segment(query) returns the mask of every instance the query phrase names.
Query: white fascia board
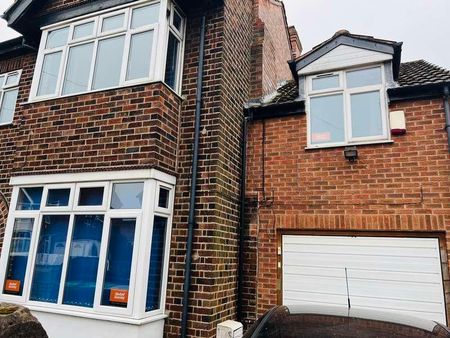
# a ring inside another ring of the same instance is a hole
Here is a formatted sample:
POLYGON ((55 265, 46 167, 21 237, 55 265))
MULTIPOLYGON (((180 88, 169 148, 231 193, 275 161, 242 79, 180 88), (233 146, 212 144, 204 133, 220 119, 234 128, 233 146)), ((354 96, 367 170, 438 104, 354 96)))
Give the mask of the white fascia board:
POLYGON ((119 171, 104 171, 85 173, 68 173, 60 174, 38 175, 15 176, 10 179, 10 185, 15 186, 47 184, 90 182, 121 180, 153 179, 172 185, 176 185, 176 179, 174 176, 167 174, 155 169, 143 169, 141 170, 119 171))

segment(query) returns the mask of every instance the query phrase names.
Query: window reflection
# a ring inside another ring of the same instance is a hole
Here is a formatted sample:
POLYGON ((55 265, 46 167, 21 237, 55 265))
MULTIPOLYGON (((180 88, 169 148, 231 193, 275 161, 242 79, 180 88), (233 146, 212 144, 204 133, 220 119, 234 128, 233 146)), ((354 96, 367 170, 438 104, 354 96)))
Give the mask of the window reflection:
POLYGON ((64 304, 87 307, 93 307, 95 292, 100 250, 104 216, 100 215, 76 215, 75 220, 72 238, 65 284, 63 302, 64 304))
POLYGON ((66 245, 68 226, 70 217, 67 215, 45 215, 43 218, 39 237, 32 284, 31 289, 30 300, 43 302, 56 303, 58 299, 59 288, 65 249, 66 245))

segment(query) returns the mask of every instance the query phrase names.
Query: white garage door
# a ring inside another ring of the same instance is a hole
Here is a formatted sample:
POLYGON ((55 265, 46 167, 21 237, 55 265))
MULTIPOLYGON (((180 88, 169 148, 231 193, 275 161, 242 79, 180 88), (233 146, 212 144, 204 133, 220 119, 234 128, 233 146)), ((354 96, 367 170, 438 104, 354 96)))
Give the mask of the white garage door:
POLYGON ((349 294, 352 308, 368 308, 384 311, 395 311, 434 320, 446 324, 446 318, 438 238, 428 238, 343 237, 327 236, 283 236, 283 305, 310 304, 323 304, 347 306, 347 289, 345 269, 347 269, 349 294))

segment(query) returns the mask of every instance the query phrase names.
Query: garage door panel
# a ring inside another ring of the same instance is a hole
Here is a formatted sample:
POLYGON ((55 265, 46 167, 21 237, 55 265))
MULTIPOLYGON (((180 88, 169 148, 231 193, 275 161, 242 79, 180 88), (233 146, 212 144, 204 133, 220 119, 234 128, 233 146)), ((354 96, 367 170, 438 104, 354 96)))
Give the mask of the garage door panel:
POLYGON ((414 238, 392 237, 358 237, 336 236, 284 236, 284 245, 295 244, 311 246, 316 245, 325 246, 329 245, 348 246, 359 246, 368 247, 372 246, 379 247, 396 247, 394 248, 402 247, 435 248, 436 238, 414 238), (400 238, 401 242, 398 242, 400 238))
POLYGON ((376 298, 358 297, 351 295, 351 303, 352 307, 368 307, 380 309, 393 310, 409 311, 412 309, 417 309, 413 311, 419 311, 425 313, 430 313, 439 314, 443 305, 439 302, 433 302, 424 300, 420 301, 410 301, 394 299, 389 299, 389 304, 387 305, 386 299, 380 298, 376 298))
POLYGON ((283 236, 283 301, 285 305, 315 303, 347 305, 347 294, 345 269, 347 268, 349 291, 353 307, 369 308, 413 314, 446 323, 439 244, 436 238, 395 238, 327 236, 283 236))
POLYGON ((439 258, 423 258, 401 257, 377 256, 366 256, 356 255, 351 253, 347 254, 338 255, 327 253, 319 254, 318 254, 286 252, 283 256, 283 262, 288 265, 309 265, 321 267, 338 267, 343 268, 347 267, 348 269, 355 268, 366 268, 370 267, 372 269, 411 272, 425 272, 430 273, 436 272, 436 266, 439 262, 439 258))
POLYGON ((372 245, 373 246, 337 245, 313 245, 291 244, 287 244, 285 248, 285 253, 308 254, 327 254, 344 255, 348 253, 350 247, 353 255, 372 256, 398 257, 423 258, 435 258, 436 256, 435 248, 400 247, 379 247, 372 245))
MULTIPOLYGON (((441 277, 439 273, 424 273, 395 271, 377 270, 370 270, 367 268, 355 269, 357 268, 348 268, 347 271, 349 279, 362 279, 371 280, 375 282, 379 280, 406 281, 413 283, 435 283, 439 284, 441 277)), ((318 277, 330 277, 339 279, 340 278, 345 281, 345 269, 340 267, 314 267, 298 265, 285 265, 284 273, 290 275, 318 277)))

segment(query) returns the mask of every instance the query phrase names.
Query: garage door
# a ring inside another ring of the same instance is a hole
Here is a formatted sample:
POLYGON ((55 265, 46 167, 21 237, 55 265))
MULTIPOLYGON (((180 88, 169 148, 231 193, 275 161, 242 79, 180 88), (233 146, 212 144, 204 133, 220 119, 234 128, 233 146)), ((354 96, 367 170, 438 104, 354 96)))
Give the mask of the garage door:
POLYGON ((445 306, 438 239, 432 238, 339 237, 329 236, 283 236, 282 258, 283 284, 283 305, 310 304, 338 305, 347 306, 347 295, 346 270, 347 268, 348 288, 352 308, 368 308, 384 311, 395 311, 434 320, 446 324, 445 306))

